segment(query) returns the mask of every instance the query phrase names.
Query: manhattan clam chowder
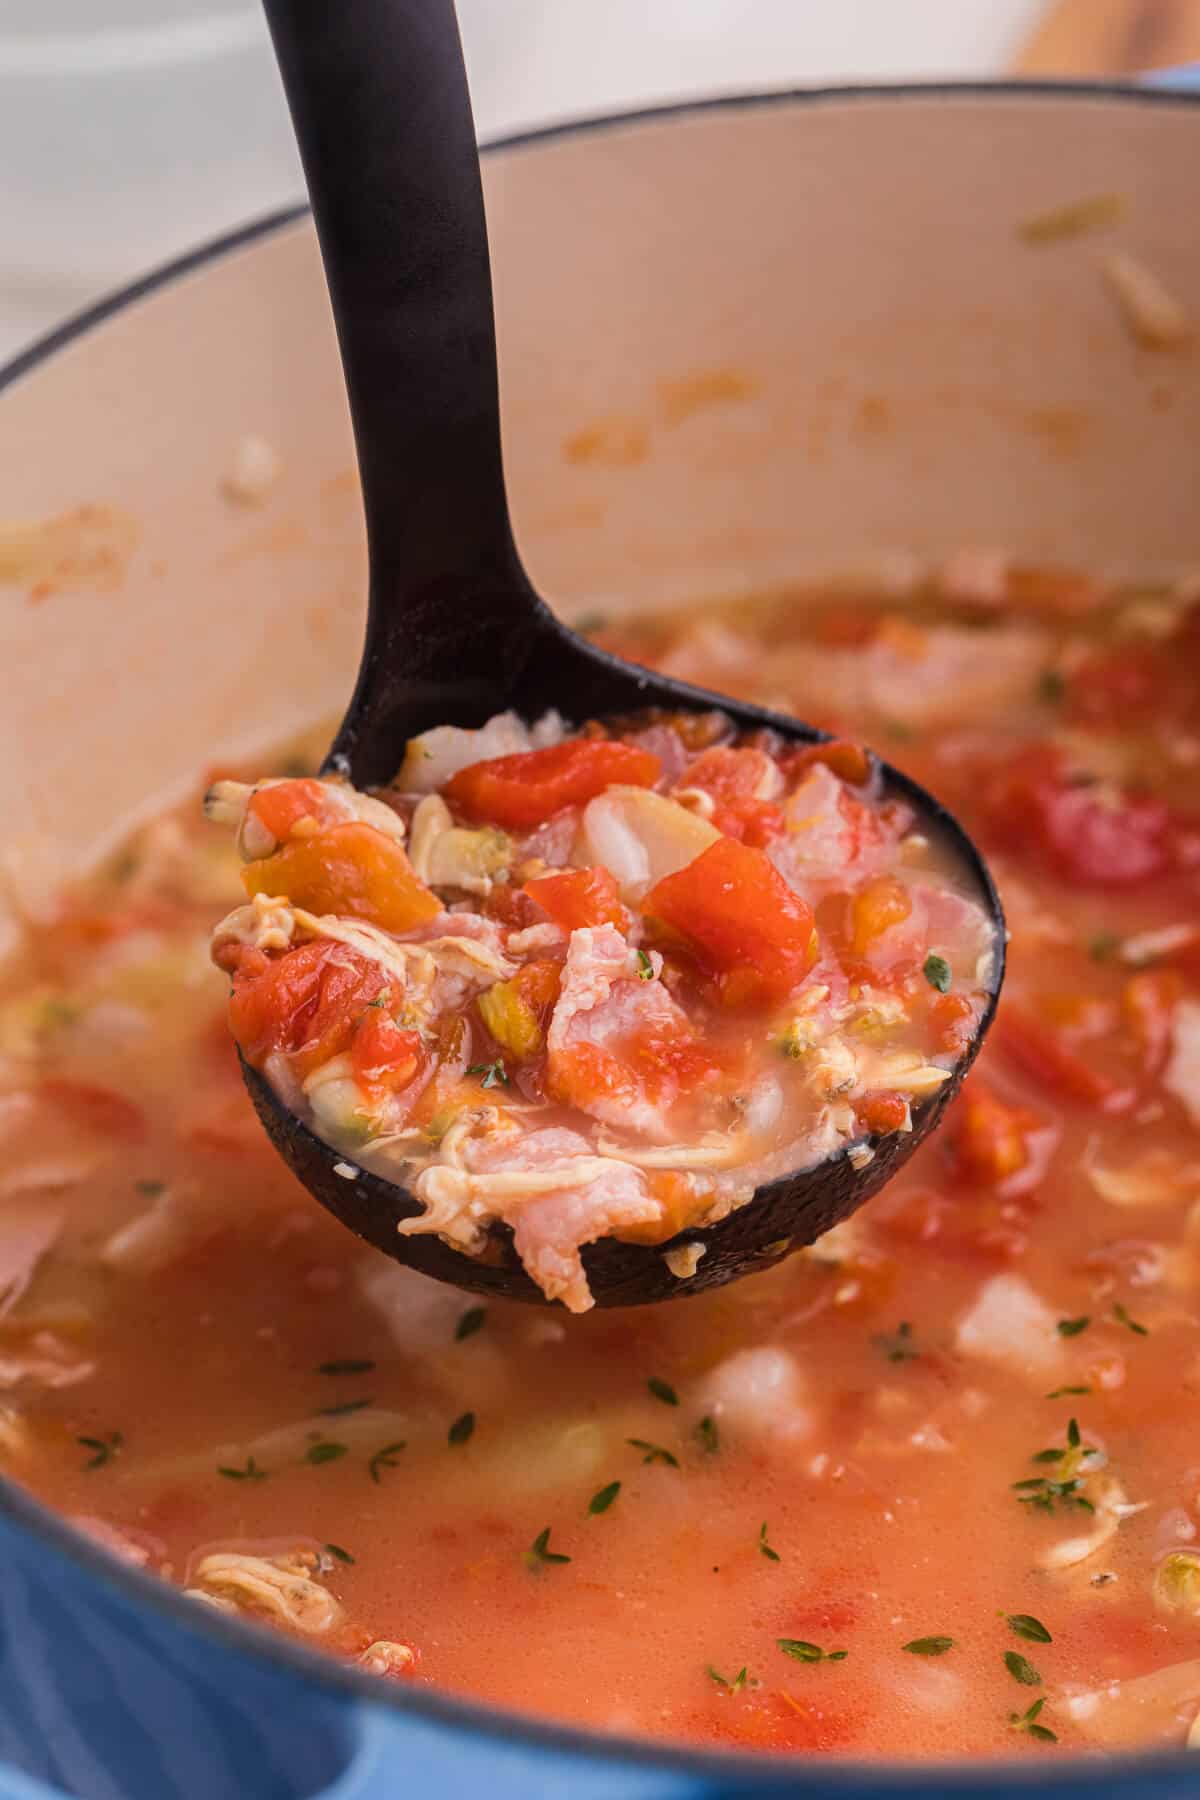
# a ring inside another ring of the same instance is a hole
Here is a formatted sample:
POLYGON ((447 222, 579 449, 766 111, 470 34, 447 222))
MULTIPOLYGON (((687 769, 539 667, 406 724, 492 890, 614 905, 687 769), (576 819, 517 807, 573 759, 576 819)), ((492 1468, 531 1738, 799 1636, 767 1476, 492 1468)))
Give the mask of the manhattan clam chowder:
POLYGON ((721 714, 582 722, 497 718, 476 734, 443 728, 414 743, 390 788, 360 795, 293 750, 272 769, 198 770, 194 801, 138 830, 104 869, 31 925, 1 996, 0 1447, 5 1471, 119 1558, 158 1574, 203 1606, 265 1622, 381 1677, 691 1746, 874 1757, 1029 1756, 1200 1742, 1200 804, 1200 593, 1193 584, 1127 585, 963 555, 911 588, 777 593, 637 624, 591 622, 601 643, 671 674, 800 715, 834 734, 818 751, 736 736, 721 714), (955 871, 879 793, 867 744, 944 799, 987 854, 1008 912, 1010 973, 994 1030, 943 1127, 864 1211, 772 1270, 674 1306, 594 1312, 580 1246, 611 1234, 665 1255, 683 1291, 701 1262, 686 1233, 746 1203, 765 1174, 906 1124, 975 1033, 988 986, 985 922, 955 871), (407 1222, 477 1256, 505 1226, 550 1305, 480 1304, 366 1249, 311 1202, 270 1149, 242 1088, 234 1045, 344 1155, 401 1179, 425 1210, 407 1222))

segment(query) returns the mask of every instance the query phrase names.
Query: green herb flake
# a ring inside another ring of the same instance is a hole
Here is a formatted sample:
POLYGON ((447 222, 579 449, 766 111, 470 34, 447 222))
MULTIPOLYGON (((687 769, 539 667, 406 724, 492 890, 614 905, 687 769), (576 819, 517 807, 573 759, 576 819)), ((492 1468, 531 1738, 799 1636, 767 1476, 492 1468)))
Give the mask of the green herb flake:
POLYGON ((1054 668, 1046 668, 1039 677, 1037 687, 1038 698, 1046 704, 1056 704, 1062 700, 1066 691, 1066 682, 1061 672, 1054 668))
POLYGON ((406 1441, 402 1440, 388 1444, 372 1454, 368 1462, 368 1472, 373 1484, 381 1484, 383 1471, 395 1467, 400 1454, 406 1447, 406 1441))
POLYGON ((376 1366, 374 1361, 366 1359, 341 1359, 319 1364, 316 1373, 327 1376, 340 1376, 372 1372, 376 1366))
POLYGON ((808 1663, 833 1662, 845 1660, 849 1653, 844 1649, 837 1649, 830 1651, 808 1641, 783 1638, 776 1640, 777 1648, 790 1658, 799 1662, 808 1663))
POLYGON ((573 624, 573 630, 582 635, 589 635, 603 630, 607 628, 609 621, 608 615, 600 611, 590 611, 582 613, 573 624))
POLYGON ((1051 1391, 1044 1397, 1050 1401, 1064 1397, 1080 1397, 1089 1396, 1093 1390, 1088 1386, 1064 1386, 1051 1391))
POLYGON ((303 1462, 313 1465, 322 1465, 339 1459, 347 1454, 347 1445, 329 1440, 321 1440, 312 1444, 305 1453, 303 1462))
POLYGON ((1114 1320, 1124 1326, 1133 1333, 1144 1337, 1150 1335, 1148 1327, 1132 1318, 1125 1307, 1119 1303, 1113 1305, 1112 1314, 1114 1320))
POLYGON ((1009 1714, 1009 1724, 1011 1729, 1025 1733, 1040 1741, 1054 1743, 1058 1742, 1057 1733, 1037 1722, 1040 1714, 1046 1702, 1046 1695, 1036 1700, 1022 1715, 1015 1712, 1009 1714))
POLYGON ((907 1653, 925 1657, 937 1657, 945 1654, 954 1647, 955 1641, 952 1637, 937 1635, 912 1640, 900 1647, 907 1653))
POLYGON ((318 1409, 315 1416, 329 1418, 346 1416, 365 1409, 372 1405, 372 1401, 368 1397, 344 1402, 318 1409))
POLYGON ((874 1346, 884 1354, 889 1362, 900 1363, 920 1359, 921 1353, 914 1341, 912 1324, 908 1321, 901 1321, 894 1334, 885 1333, 877 1334, 872 1340, 874 1346))
POLYGON ((1072 1338, 1078 1336, 1088 1328, 1091 1322, 1090 1316, 1083 1315, 1072 1318, 1064 1318, 1057 1321, 1056 1329, 1059 1335, 1065 1338, 1072 1338))
POLYGON ((323 1548, 327 1553, 341 1563, 353 1566, 356 1562, 356 1558, 342 1546, 332 1543, 326 1543, 323 1548))
POLYGON ((654 979, 654 969, 652 961, 648 953, 640 947, 637 951, 638 971, 639 980, 648 981, 654 979))
POLYGON ((462 1342, 474 1335, 484 1324, 486 1317, 486 1307, 478 1306, 469 1309, 462 1314, 457 1322, 454 1335, 456 1341, 462 1342))
POLYGON ((949 992, 952 982, 952 972, 950 963, 943 957, 932 952, 926 957, 923 967, 925 977, 929 984, 942 994, 949 992))
POLYGON ((748 1672, 747 1667, 743 1666, 732 1680, 724 1676, 709 1663, 705 1668, 705 1672, 714 1683, 732 1696, 745 1688, 748 1680, 748 1672))
POLYGON ((153 1199, 161 1196, 166 1190, 167 1185, 164 1181, 156 1179, 135 1180, 134 1187, 136 1192, 146 1198, 153 1199))
POLYGON ((267 1478, 268 1473, 257 1465, 255 1458, 251 1454, 243 1467, 218 1466, 216 1470, 218 1475, 229 1480, 258 1482, 267 1478))
POLYGON ((694 1434, 701 1448, 705 1454, 716 1454, 719 1449, 719 1433, 716 1421, 711 1415, 705 1415, 698 1423, 695 1428, 694 1434))
POLYGON ((589 1516, 597 1516, 603 1514, 610 1508, 620 1492, 622 1484, 620 1480, 614 1480, 596 1492, 590 1499, 587 1510, 589 1516))
POLYGON ((375 998, 367 1003, 367 1009, 384 1009, 390 1005, 391 999, 391 987, 385 986, 375 998))
POLYGON ((1042 1679, 1041 1675, 1021 1653, 1010 1649, 1004 1653, 1003 1659, 1005 1666, 1009 1673, 1017 1682, 1028 1686, 1041 1685, 1042 1679))
POLYGON ((523 1553, 523 1560, 529 1569, 538 1569, 546 1565, 555 1565, 568 1564, 571 1560, 570 1556, 548 1549, 551 1532, 551 1527, 547 1526, 538 1535, 528 1550, 523 1553))
POLYGON ((1088 946, 1088 953, 1092 960, 1099 962, 1110 960, 1119 950, 1122 940, 1118 934, 1110 932, 1102 932, 1092 938, 1088 946))
POLYGON ((1002 1614, 1001 1615, 1015 1634, 1028 1641, 1047 1644, 1053 1641, 1051 1633, 1035 1616, 1023 1614, 1002 1614))
POLYGON ((764 1521, 761 1526, 758 1538, 758 1547, 760 1552, 767 1560, 777 1563, 781 1562, 781 1556, 771 1545, 768 1540, 768 1523, 764 1521))
POLYGON ((82 1467, 88 1471, 107 1465, 120 1453, 124 1446, 123 1434, 116 1430, 103 1437, 89 1436, 78 1436, 75 1443, 92 1453, 89 1459, 82 1467))
POLYGON ((509 1077, 502 1059, 497 1059, 493 1062, 469 1065, 464 1072, 468 1075, 478 1075, 482 1077, 481 1085, 485 1089, 491 1089, 501 1085, 505 1086, 509 1085, 509 1077))
POLYGON ((627 1444, 643 1453, 642 1460, 644 1465, 661 1462, 675 1469, 680 1467, 677 1457, 669 1450, 650 1441, 633 1438, 626 1440, 627 1444))
POLYGON ((678 1396, 674 1388, 665 1381, 657 1377, 650 1377, 647 1382, 648 1390, 652 1396, 664 1404, 671 1406, 679 1406, 678 1396))
POLYGON ((474 1412, 468 1411, 459 1416, 450 1426, 447 1435, 447 1441, 450 1446, 458 1446, 467 1442, 473 1435, 475 1428, 476 1420, 474 1412))

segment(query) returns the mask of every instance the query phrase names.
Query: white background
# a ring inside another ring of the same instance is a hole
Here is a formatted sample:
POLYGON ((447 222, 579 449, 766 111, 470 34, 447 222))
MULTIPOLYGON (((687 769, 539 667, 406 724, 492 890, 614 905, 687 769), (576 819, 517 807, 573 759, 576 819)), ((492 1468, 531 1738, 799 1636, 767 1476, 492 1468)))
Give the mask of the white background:
MULTIPOLYGON (((0 362, 72 311, 191 246, 300 196, 302 187, 266 35, 254 0, 0 0, 0 362)), ((994 74, 1003 71, 1042 7, 1042 0, 458 0, 480 135, 686 95, 830 81, 994 74)))

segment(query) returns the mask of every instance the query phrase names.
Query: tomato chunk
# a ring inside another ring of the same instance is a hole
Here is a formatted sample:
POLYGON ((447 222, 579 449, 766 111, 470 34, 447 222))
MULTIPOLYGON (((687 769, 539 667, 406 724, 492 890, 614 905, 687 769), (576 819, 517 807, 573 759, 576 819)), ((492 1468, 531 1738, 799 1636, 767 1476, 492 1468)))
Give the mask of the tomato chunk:
POLYGON ((952 1109, 947 1135, 958 1166, 972 1178, 988 1186, 999 1186, 1028 1168, 1034 1159, 1036 1138, 1047 1130, 1045 1122, 1031 1110, 1006 1103, 978 1078, 974 1076, 952 1109))
POLYGON ((421 1071, 425 1058, 422 1040, 417 1031, 401 1028, 383 1007, 368 1007, 358 1022, 350 1049, 352 1072, 359 1087, 369 1098, 378 1100, 409 1085, 421 1071))
POLYGON ((147 1127, 146 1116, 138 1104, 112 1089, 98 1084, 57 1077, 46 1077, 38 1083, 37 1094, 58 1112, 104 1138, 134 1140, 144 1136, 147 1127))
POLYGON ((313 914, 337 914, 362 919, 399 934, 431 921, 441 910, 441 901, 416 875, 401 844, 366 823, 345 823, 287 843, 270 857, 247 864, 241 875, 248 894, 282 895, 313 914))
POLYGON ((1010 1001, 999 1010, 993 1032, 995 1043, 1008 1059, 1057 1096, 1110 1113, 1124 1112, 1134 1102, 1134 1090, 1117 1082, 1073 1050, 1064 1039, 1029 1012, 1010 1001))
POLYGON ((328 819, 328 804, 322 783, 308 778, 297 778, 259 787, 252 796, 247 809, 278 842, 285 842, 302 821, 312 819, 314 828, 328 819))
POLYGON ((773 1005, 786 999, 809 972, 818 953, 812 910, 787 884, 763 851, 724 836, 682 869, 660 881, 643 900, 643 911, 670 938, 681 940, 712 980, 720 1002, 732 1007, 773 1005))
POLYGON ((381 968, 342 945, 320 940, 300 946, 273 960, 253 950, 244 954, 233 971, 233 990, 229 1005, 230 1028, 248 1062, 260 1068, 272 1052, 286 1052, 299 1079, 348 1048, 358 1020, 371 1001, 377 998, 388 983, 381 968))
POLYGON ((684 772, 677 785, 682 789, 699 789, 714 801, 712 821, 716 828, 730 836, 761 847, 783 833, 785 822, 781 809, 772 802, 772 797, 782 786, 777 765, 767 752, 759 748, 718 746, 705 750, 684 772))
POLYGON ((1153 797, 1124 794, 1115 799, 1091 785, 1074 782, 1063 754, 1052 746, 1034 745, 989 780, 983 796, 985 815, 996 838, 1003 844, 1032 855, 1064 879, 1082 886, 1127 886, 1152 879, 1166 871, 1172 857, 1169 810, 1164 802, 1153 797))
POLYGON ((548 959, 527 963, 509 980, 496 983, 478 998, 478 1008, 483 1022, 500 1047, 523 1060, 534 1055, 544 1047, 546 1029, 560 990, 561 965, 548 959))
POLYGON ((543 909, 555 923, 567 930, 611 924, 624 931, 628 923, 627 915, 619 900, 616 879, 602 865, 586 869, 556 871, 525 883, 523 891, 543 909))
POLYGON ((645 749, 607 739, 576 739, 543 749, 491 759, 459 770, 442 789, 450 808, 472 820, 514 829, 532 829, 566 807, 584 804, 613 784, 653 787, 662 769, 658 758, 645 749))

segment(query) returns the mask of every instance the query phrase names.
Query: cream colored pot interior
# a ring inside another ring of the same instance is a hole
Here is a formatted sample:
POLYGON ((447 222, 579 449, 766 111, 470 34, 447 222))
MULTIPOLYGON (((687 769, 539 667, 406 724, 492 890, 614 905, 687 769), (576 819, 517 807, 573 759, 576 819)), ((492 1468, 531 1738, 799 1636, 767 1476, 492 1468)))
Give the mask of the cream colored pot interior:
MULTIPOLYGON (((1199 111, 1181 100, 931 95, 732 107, 602 129, 498 152, 487 162, 509 468, 518 536, 535 579, 564 607, 680 604, 894 552, 933 556, 961 543, 1011 546, 1029 556, 1144 569, 1200 561, 1200 356, 1139 349, 1123 325, 1096 266, 1100 246, 1124 247, 1154 269, 1200 321, 1200 235, 1194 227, 1199 111), (1034 250, 1018 237, 1018 222, 1062 203, 1105 192, 1124 196, 1124 219, 1101 234, 1034 250)), ((364 575, 349 430, 313 236, 304 222, 273 233, 170 282, 74 341, 0 395, 0 657, 3 661, 4 850, 12 892, 34 905, 64 866, 94 854, 129 815, 194 778, 212 760, 341 709, 358 653, 364 575), (279 452, 280 479, 257 505, 230 498, 222 485, 250 433, 279 452)))

